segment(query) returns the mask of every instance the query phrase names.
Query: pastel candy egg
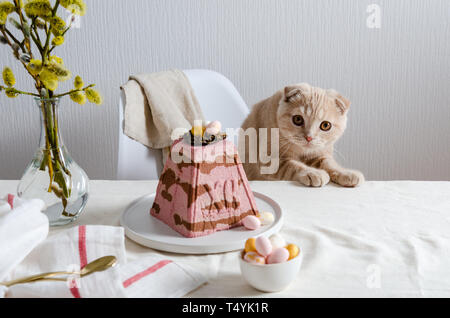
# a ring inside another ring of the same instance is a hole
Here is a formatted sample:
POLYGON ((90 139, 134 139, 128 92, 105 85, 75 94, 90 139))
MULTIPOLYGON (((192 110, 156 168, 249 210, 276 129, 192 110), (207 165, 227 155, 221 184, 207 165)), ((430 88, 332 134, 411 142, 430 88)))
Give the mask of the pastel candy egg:
POLYGON ((257 264, 265 264, 265 258, 257 253, 252 251, 250 252, 245 253, 244 258, 244 260, 250 263, 257 264))
POLYGON ((221 129, 221 123, 218 121, 213 121, 208 124, 206 128, 206 132, 211 135, 215 135, 219 133, 221 129))
POLYGON ((245 244, 245 252, 256 252, 255 241, 257 240, 254 238, 251 238, 247 239, 247 240, 245 244))
POLYGON ((210 121, 207 125, 207 128, 216 128, 220 130, 221 128, 221 122, 216 120, 211 122, 210 121))
POLYGON ((290 253, 289 252, 286 248, 282 247, 274 250, 267 258, 267 263, 269 264, 273 264, 286 262, 289 258, 290 253))
POLYGON ((263 236, 259 236, 261 237, 256 238, 255 243, 255 247, 257 252, 261 255, 265 257, 272 253, 272 246, 270 241, 267 237, 263 236))
POLYGON ((273 234, 273 235, 269 237, 269 239, 272 245, 272 248, 275 249, 283 247, 285 247, 287 243, 286 242, 283 237, 279 234, 273 234))
POLYGON ((263 226, 264 225, 268 225, 274 222, 274 217, 272 213, 268 212, 260 212, 259 214, 259 218, 263 226))
POLYGON ((261 224, 261 222, 256 216, 250 215, 248 216, 246 216, 242 221, 243 226, 247 229, 251 230, 255 230, 259 228, 261 224))
POLYGON ((286 247, 286 248, 289 252, 289 260, 293 259, 293 258, 297 257, 300 251, 297 245, 293 244, 288 244, 286 247))

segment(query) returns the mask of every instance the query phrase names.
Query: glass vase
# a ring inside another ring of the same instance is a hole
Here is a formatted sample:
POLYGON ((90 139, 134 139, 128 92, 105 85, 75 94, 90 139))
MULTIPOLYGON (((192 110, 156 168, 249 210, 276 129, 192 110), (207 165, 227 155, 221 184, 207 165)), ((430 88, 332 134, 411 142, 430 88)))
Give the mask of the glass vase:
POLYGON ((38 108, 40 116, 41 129, 39 146, 31 162, 25 171, 17 189, 18 196, 22 198, 38 198, 44 201, 46 205, 44 212, 47 216, 51 226, 64 225, 74 221, 80 214, 83 210, 87 202, 89 189, 89 180, 86 174, 83 170, 72 158, 64 144, 60 133, 58 116, 60 99, 46 99, 34 98, 38 108))

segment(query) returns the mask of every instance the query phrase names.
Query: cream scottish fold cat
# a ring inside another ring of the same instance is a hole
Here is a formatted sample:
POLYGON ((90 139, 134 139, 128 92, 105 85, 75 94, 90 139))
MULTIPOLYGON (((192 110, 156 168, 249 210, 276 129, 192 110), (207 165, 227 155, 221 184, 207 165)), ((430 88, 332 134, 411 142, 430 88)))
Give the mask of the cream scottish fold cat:
MULTIPOLYGON (((243 158, 245 171, 250 180, 290 180, 297 181, 307 186, 319 187, 327 184, 330 180, 340 185, 348 187, 355 187, 364 182, 364 177, 361 172, 340 167, 333 157, 333 145, 343 133, 346 127, 347 119, 346 115, 350 105, 349 101, 334 90, 326 90, 304 83, 286 87, 286 88, 277 92, 271 97, 260 102, 254 106, 251 113, 241 127, 245 130, 250 127, 256 128, 256 132, 260 128, 279 128, 279 147, 280 159, 278 171, 274 174, 261 174, 261 163, 248 163, 248 158, 243 158)), ((269 137, 267 149, 271 149, 269 137)), ((246 144, 246 153, 248 153, 249 146, 246 144)))

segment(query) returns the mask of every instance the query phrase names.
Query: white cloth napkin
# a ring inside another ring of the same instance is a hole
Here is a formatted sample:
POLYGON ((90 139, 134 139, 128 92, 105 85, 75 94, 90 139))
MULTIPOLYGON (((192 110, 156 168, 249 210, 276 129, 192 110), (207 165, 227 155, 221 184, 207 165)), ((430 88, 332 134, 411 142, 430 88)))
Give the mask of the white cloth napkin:
MULTIPOLYGON (((13 297, 73 297, 77 298, 98 297, 181 297, 206 282, 206 278, 200 273, 192 269, 156 255, 127 263, 126 259, 124 241, 124 231, 122 227, 83 225, 65 230, 44 240, 48 230, 48 220, 46 230, 40 237, 34 236, 35 241, 43 241, 33 249, 29 247, 25 249, 23 244, 13 249, 9 246, 12 242, 6 237, 0 241, 0 250, 5 254, 0 254, 1 268, 5 267, 5 272, 14 267, 2 281, 24 277, 38 273, 54 271, 77 271, 88 263, 102 256, 113 255, 117 257, 117 265, 105 271, 81 277, 73 275, 66 281, 46 281, 15 285, 8 288, 0 288, 0 296, 13 297), (16 255, 28 255, 19 260, 11 261, 9 267, 3 266, 3 255, 9 254, 3 250, 13 250, 16 255)), ((36 232, 30 224, 26 230, 21 226, 19 233, 36 232)), ((7 213, 15 213, 16 209, 8 211, 0 204, 0 212, 3 207, 7 213)), ((0 224, 4 224, 4 216, 0 215, 0 224)), ((27 207, 27 202, 19 207, 27 207)), ((28 224, 33 223, 29 219, 28 224)), ((20 233, 15 237, 21 237, 20 233)))
POLYGON ((0 281, 3 281, 9 272, 15 267, 42 241, 46 238, 49 230, 48 219, 41 211, 44 206, 44 202, 40 200, 31 200, 25 201, 18 198, 13 195, 7 195, 5 199, 0 201, 0 281))

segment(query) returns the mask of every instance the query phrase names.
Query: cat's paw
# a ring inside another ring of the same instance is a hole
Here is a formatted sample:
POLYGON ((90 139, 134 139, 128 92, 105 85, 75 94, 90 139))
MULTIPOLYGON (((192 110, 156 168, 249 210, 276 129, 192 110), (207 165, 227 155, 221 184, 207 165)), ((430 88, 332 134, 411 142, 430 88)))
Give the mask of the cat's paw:
POLYGON ((326 171, 319 169, 311 168, 305 170, 301 172, 296 176, 298 181, 304 185, 306 186, 317 187, 321 187, 329 183, 330 179, 329 175, 326 171))
POLYGON ((365 180, 363 175, 361 172, 354 170, 343 170, 343 171, 337 174, 333 178, 333 182, 345 187, 355 187, 361 185, 365 180))

